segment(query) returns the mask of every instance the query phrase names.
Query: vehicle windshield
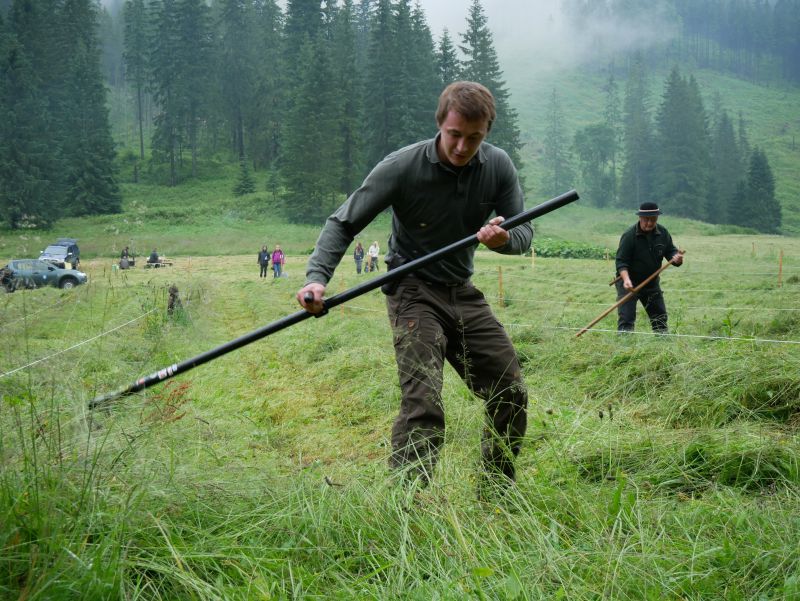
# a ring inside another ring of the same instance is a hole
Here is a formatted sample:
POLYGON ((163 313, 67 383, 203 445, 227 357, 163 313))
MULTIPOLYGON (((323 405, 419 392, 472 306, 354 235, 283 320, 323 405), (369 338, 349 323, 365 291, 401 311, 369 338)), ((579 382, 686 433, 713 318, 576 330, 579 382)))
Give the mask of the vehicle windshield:
POLYGON ((46 254, 62 254, 67 255, 67 248, 63 246, 52 245, 54 246, 48 246, 43 252, 46 254))

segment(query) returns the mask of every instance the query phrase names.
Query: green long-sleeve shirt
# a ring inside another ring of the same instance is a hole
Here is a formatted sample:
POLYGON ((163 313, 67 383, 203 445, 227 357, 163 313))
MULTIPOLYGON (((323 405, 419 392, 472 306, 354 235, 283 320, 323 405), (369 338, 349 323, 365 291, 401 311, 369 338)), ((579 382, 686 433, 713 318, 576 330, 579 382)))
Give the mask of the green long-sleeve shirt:
MULTIPOLYGON (((361 185, 326 222, 307 265, 307 282, 327 284, 340 260, 355 237, 383 210, 391 208, 393 213, 387 260, 398 254, 408 261, 421 257, 476 233, 494 215, 510 217, 524 210, 523 196, 516 169, 507 154, 500 149, 484 142, 473 159, 460 170, 440 162, 436 147, 438 137, 411 145, 390 154, 374 168, 361 185)), ((461 282, 469 279, 473 272, 474 246, 457 251, 417 271, 421 277, 443 283, 461 282)), ((533 234, 532 227, 527 223, 510 230, 510 240, 505 246, 494 250, 502 254, 521 254, 529 248, 533 234)))
POLYGON ((666 228, 658 224, 651 232, 647 233, 641 231, 637 222, 622 234, 616 256, 616 268, 618 273, 623 269, 627 270, 634 285, 644 280, 661 267, 663 259, 670 260, 679 252, 666 228))

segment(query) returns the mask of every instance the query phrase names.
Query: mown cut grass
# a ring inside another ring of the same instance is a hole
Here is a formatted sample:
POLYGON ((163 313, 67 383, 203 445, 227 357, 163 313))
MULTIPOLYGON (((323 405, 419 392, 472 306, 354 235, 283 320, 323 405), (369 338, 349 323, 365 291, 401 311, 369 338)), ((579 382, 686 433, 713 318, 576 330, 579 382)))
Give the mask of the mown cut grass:
MULTIPOLYGON (((520 460, 519 486, 499 503, 478 503, 475 493, 481 408, 451 371, 446 372, 445 399, 448 423, 444 453, 430 489, 404 489, 386 466, 389 428, 397 407, 396 371, 382 296, 372 291, 323 317, 304 322, 90 416, 85 407, 89 399, 295 311, 304 257, 291 256, 286 280, 258 280, 254 258, 248 254, 204 259, 179 257, 172 269, 111 271, 109 261, 89 261, 90 284, 68 293, 50 289, 0 296, 9 343, 0 347, 0 364, 9 370, 98 336, 89 342, 0 380, 0 591, 11 598, 250 599, 273 598, 531 599, 794 598, 800 595, 798 537, 797 345, 735 340, 765 334, 775 316, 793 314, 797 283, 777 287, 772 239, 755 237, 757 249, 746 268, 757 275, 732 278, 718 265, 751 251, 750 238, 694 236, 685 267, 665 272, 664 285, 675 333, 731 337, 735 339, 652 338, 643 322, 632 337, 597 331, 575 340, 574 332, 615 300, 606 261, 510 258, 479 251, 475 279, 491 300, 522 356, 531 399, 528 436, 520 460), (174 283, 181 293, 186 314, 178 318, 166 315, 166 287, 174 283), (499 266, 503 266, 504 308, 499 305, 499 266), (139 317, 110 335, 101 334, 139 317)), ((360 282, 347 260, 330 288, 334 293, 360 282)), ((786 251, 785 278, 791 277, 800 253, 791 240, 780 240, 786 251)), ((770 337, 800 341, 793 317, 770 337)), ((597 328, 613 329, 613 316, 597 328)))

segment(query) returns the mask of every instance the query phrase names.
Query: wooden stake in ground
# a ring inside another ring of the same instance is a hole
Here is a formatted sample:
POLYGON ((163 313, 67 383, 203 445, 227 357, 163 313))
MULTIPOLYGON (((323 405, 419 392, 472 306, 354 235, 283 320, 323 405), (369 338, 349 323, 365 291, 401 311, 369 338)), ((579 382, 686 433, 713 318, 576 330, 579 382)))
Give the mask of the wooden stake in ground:
MULTIPOLYGON (((620 299, 577 333, 575 337, 579 337, 591 328, 615 309, 635 297, 636 293, 638 292, 666 269, 674 263, 670 260, 647 278, 626 295, 620 299)), ((684 256, 685 250, 681 250, 674 256, 684 256)))

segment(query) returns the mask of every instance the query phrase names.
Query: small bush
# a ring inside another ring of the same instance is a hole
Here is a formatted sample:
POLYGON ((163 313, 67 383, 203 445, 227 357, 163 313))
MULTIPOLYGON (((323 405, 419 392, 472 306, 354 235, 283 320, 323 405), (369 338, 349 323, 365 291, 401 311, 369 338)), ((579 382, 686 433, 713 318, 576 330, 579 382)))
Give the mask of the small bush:
MULTIPOLYGON (((613 252, 608 249, 600 246, 585 243, 562 240, 556 240, 549 238, 536 238, 532 244, 537 256, 551 258, 597 259, 603 259, 609 254, 613 252)), ((530 251, 526 255, 528 256, 532 255, 530 251)))

